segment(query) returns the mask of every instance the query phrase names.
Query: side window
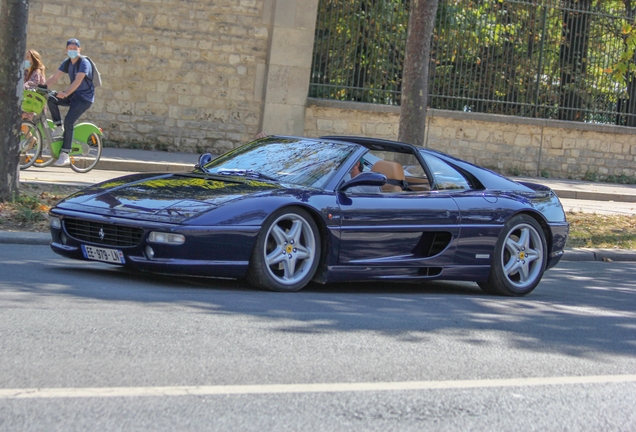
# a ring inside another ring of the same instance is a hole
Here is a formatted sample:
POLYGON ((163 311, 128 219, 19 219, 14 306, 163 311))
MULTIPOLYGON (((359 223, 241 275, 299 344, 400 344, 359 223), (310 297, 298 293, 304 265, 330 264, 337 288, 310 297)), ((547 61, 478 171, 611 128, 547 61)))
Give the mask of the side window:
POLYGON ((423 155, 424 158, 428 166, 435 181, 437 191, 438 190, 462 190, 471 189, 470 183, 467 180, 460 172, 442 160, 432 155, 423 155))
POLYGON ((382 188, 382 192, 389 193, 422 192, 430 191, 430 183, 425 171, 418 160, 413 154, 392 152, 387 150, 372 150, 364 156, 365 164, 365 168, 370 166, 370 170, 382 173, 387 177, 387 183, 382 188))

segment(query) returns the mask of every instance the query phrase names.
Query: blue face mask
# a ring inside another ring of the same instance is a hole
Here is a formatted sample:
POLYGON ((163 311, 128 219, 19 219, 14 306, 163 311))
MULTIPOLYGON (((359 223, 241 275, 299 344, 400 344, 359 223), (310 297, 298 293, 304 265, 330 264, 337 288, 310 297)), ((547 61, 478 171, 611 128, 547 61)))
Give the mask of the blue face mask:
POLYGON ((76 58, 79 54, 77 50, 68 50, 67 53, 68 57, 72 59, 76 58))
POLYGON ((24 60, 23 67, 25 69, 29 69, 31 66, 31 62, 28 60, 24 60))

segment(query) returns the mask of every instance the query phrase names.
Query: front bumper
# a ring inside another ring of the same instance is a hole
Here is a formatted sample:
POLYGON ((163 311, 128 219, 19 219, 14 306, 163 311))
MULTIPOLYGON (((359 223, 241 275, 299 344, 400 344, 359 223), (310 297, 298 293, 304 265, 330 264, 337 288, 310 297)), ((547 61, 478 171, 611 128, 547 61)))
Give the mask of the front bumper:
POLYGON ((556 266, 563 256, 569 233, 569 223, 564 222, 562 223, 552 223, 549 225, 552 241, 546 266, 546 270, 547 270, 556 266))
POLYGON ((82 251, 82 245, 119 250, 123 254, 125 267, 136 270, 159 273, 229 278, 241 278, 245 276, 249 265, 249 261, 260 227, 252 226, 225 226, 219 227, 178 225, 174 224, 150 223, 91 215, 81 215, 74 213, 61 214, 56 212, 53 216, 62 220, 61 228, 51 228, 52 242, 50 246, 53 251, 62 256, 73 259, 91 261, 82 251), (79 238, 67 229, 65 219, 80 219, 98 227, 108 228, 114 226, 143 230, 140 240, 135 240, 135 245, 125 245, 110 243, 107 236, 103 241, 95 240, 95 236, 88 238, 79 238), (147 237, 153 231, 182 234, 185 238, 185 242, 179 245, 150 242, 147 237))

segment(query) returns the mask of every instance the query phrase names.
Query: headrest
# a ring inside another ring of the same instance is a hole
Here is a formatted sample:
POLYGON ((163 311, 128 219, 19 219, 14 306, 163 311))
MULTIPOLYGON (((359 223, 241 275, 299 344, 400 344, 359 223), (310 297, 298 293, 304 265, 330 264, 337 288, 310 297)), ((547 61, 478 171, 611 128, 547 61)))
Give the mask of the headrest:
POLYGON ((381 173, 385 175, 389 179, 404 180, 405 178, 403 167, 399 163, 391 161, 379 160, 372 166, 372 171, 381 173))

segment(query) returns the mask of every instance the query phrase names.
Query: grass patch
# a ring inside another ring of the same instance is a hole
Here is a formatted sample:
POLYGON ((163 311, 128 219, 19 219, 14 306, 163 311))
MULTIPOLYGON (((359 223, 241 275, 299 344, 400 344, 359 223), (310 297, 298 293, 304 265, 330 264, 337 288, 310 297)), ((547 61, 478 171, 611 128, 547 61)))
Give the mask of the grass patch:
POLYGON ((11 231, 48 232, 49 228, 48 219, 48 210, 65 197, 81 189, 79 187, 29 183, 20 183, 19 195, 11 201, 0 203, 0 230, 11 231))
POLYGON ((583 213, 568 213, 567 217, 570 224, 570 233, 567 245, 569 247, 599 248, 636 249, 636 216, 614 215, 603 215, 583 213))

